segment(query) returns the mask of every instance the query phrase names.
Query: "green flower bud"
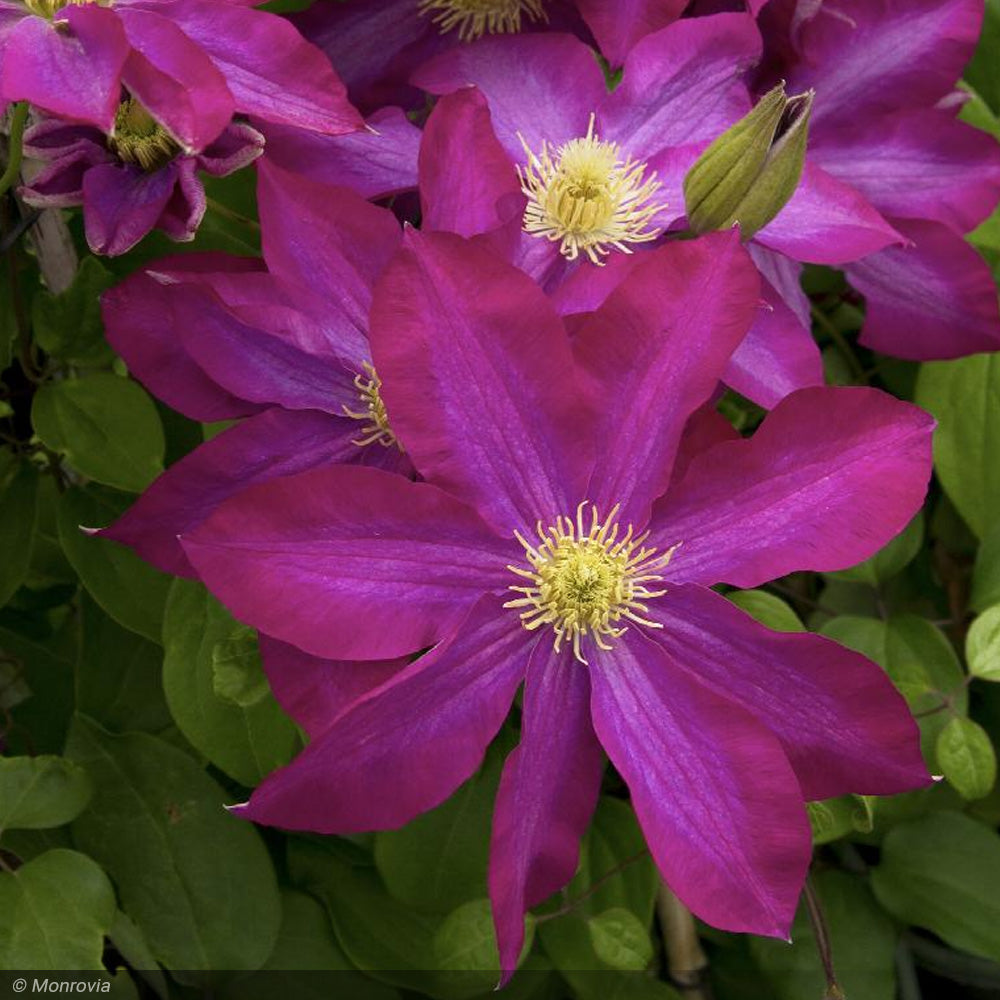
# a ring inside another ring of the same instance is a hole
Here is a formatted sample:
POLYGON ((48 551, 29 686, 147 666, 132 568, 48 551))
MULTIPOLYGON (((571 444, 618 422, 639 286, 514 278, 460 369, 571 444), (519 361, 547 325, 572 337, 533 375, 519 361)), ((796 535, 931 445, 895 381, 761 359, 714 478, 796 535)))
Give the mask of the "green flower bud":
POLYGON ((807 144, 809 120, 814 91, 790 97, 785 96, 784 84, 780 84, 764 96, 746 116, 715 139, 691 168, 684 181, 684 193, 690 227, 696 234, 728 228, 739 221, 743 237, 747 240, 774 218, 791 198, 800 180, 807 144))

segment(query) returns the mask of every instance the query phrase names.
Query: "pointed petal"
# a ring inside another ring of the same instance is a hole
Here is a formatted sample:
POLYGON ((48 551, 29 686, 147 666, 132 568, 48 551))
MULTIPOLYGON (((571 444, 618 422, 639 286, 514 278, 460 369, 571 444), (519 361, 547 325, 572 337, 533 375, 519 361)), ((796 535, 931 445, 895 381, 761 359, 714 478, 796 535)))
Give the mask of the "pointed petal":
POLYGON ((312 741, 316 739, 347 709, 362 697, 388 681, 402 670, 409 662, 407 658, 365 661, 336 661, 313 656, 291 645, 262 634, 259 638, 262 661, 273 693, 282 707, 306 732, 312 741))
POLYGON ((621 0, 612 7, 603 0, 577 0, 577 6, 582 16, 592 31, 602 53, 612 67, 621 66, 628 54, 641 39, 653 32, 665 27, 680 17, 687 5, 687 0, 621 0))
POLYGON ((405 245, 379 281, 371 316, 373 357, 383 381, 383 398, 397 432, 420 474, 470 502, 503 535, 564 514, 578 502, 589 470, 588 416, 576 387, 568 336, 544 294, 526 275, 476 245, 445 233, 421 234, 408 229, 405 245))
POLYGON ((494 595, 482 598, 452 627, 449 638, 365 696, 318 736, 294 762, 266 779, 239 813, 258 822, 293 829, 342 834, 396 827, 440 803, 475 770, 506 717, 525 670, 532 637, 514 623, 494 595))
POLYGON ((795 775, 777 740, 749 713, 698 683, 645 636, 632 633, 602 657, 600 668, 592 672, 592 714, 597 733, 612 762, 629 785, 633 805, 657 865, 671 889, 701 919, 724 930, 787 938, 811 855, 811 834, 795 775))
POLYGON ((574 36, 555 33, 539 33, 483 38, 474 45, 456 45, 416 71, 411 82, 433 94, 443 95, 473 84, 484 94, 489 104, 496 136, 515 162, 523 162, 525 155, 518 132, 533 151, 539 152, 544 141, 555 147, 568 140, 586 134, 590 114, 598 110, 608 91, 593 51, 574 36))
POLYGON ((776 218, 756 234, 755 240, 796 260, 819 264, 838 265, 864 257, 890 245, 904 243, 904 237, 856 190, 807 160, 800 183, 795 193, 776 218))
POLYGON ((87 172, 83 181, 85 230, 88 244, 95 253, 115 256, 127 252, 156 226, 173 193, 177 178, 177 169, 172 163, 150 174, 130 166, 110 163, 97 165, 87 172))
POLYGON ((438 101, 425 126, 419 161, 422 229, 448 231, 467 237, 491 231, 523 212, 525 201, 513 163, 497 139, 492 127, 490 112, 484 96, 472 86, 447 95, 438 101))
POLYGON ((696 585, 675 586, 652 609, 652 617, 663 625, 662 631, 647 633, 676 662, 704 684, 750 711, 780 739, 807 799, 824 799, 851 793, 885 795, 911 790, 931 784, 921 755, 919 731, 906 704, 882 669, 870 660, 826 638, 809 633, 782 633, 770 631, 720 595, 696 585))
POLYGON ((296 126, 336 136, 364 128, 363 119, 347 100, 346 90, 323 53, 305 40, 287 20, 274 14, 206 0, 167 0, 158 7, 208 54, 223 74, 239 111, 264 120, 296 126))
POLYGON ((760 58, 760 37, 753 19, 745 14, 723 14, 685 19, 647 36, 635 46, 626 60, 621 84, 602 102, 598 123, 602 138, 613 139, 638 158, 647 159, 669 147, 684 146, 715 138, 749 109, 749 99, 740 77, 760 58))
MULTIPOLYGON (((181 345, 173 312, 175 289, 165 285, 147 271, 139 271, 102 295, 102 313, 108 340, 126 362, 132 375, 161 400, 193 420, 209 422, 244 416, 257 411, 258 405, 234 396, 210 378, 181 345)), ((156 265, 171 270, 182 268, 213 270, 228 267, 256 268, 260 262, 212 254, 166 259, 156 265)))
POLYGON ((868 388, 809 388, 791 394, 775 407, 752 437, 718 445, 691 462, 686 477, 654 508, 651 543, 664 548, 680 543, 668 569, 668 580, 715 584, 724 581, 745 589, 798 570, 832 571, 854 565, 884 546, 907 525, 924 499, 931 468, 930 449, 933 420, 919 408, 868 388))
POLYGON ((577 868, 580 842, 596 806, 605 761, 590 720, 590 683, 588 672, 566 649, 556 653, 547 634, 537 640, 526 673, 521 743, 509 756, 503 770, 495 808, 491 843, 489 884, 503 973, 508 977, 516 967, 523 945, 525 912, 568 883, 577 868))
POLYGON ((337 659, 382 659, 403 655, 433 644, 454 628, 484 591, 505 589, 512 578, 507 565, 517 553, 516 543, 498 539, 471 509, 435 487, 376 469, 333 465, 250 487, 223 503, 208 520, 181 541, 199 576, 240 620, 318 656, 337 659))
POLYGON ((353 443, 358 431, 357 421, 315 412, 291 412, 275 408, 245 420, 208 441, 171 466, 138 499, 121 518, 100 534, 129 545, 148 562, 173 575, 194 576, 194 572, 177 537, 196 528, 225 500, 246 487, 328 463, 354 462, 387 468, 400 467, 402 458, 397 449, 387 449, 377 444, 361 448, 353 443))
POLYGON ((266 138, 267 159, 280 168, 321 183, 351 188, 367 199, 377 199, 417 188, 417 159, 421 136, 420 130, 412 124, 400 108, 383 108, 368 119, 368 129, 340 136, 325 136, 291 126, 261 122, 257 124, 266 138))
POLYGON ((603 513, 621 503, 620 520, 640 526, 647 522, 650 505, 666 489, 681 433, 689 415, 710 397, 733 351, 755 319, 759 297, 759 275, 735 231, 707 235, 699 240, 669 243, 649 253, 595 313, 581 322, 574 341, 574 354, 589 383, 599 413, 596 440, 597 461, 586 495, 603 513))
POLYGON ((867 311, 861 343, 885 354, 913 360, 940 360, 1000 349, 1000 320, 995 283, 989 268, 973 247, 944 224, 919 220, 894 220, 897 228, 912 242, 912 246, 887 249, 846 268, 851 284, 866 297, 867 311))
POLYGON ((853 120, 850 126, 823 130, 809 150, 813 159, 831 174, 852 185, 885 214, 905 218, 917 218, 940 221, 961 232, 969 232, 990 215, 1000 198, 1000 146, 991 135, 955 119, 948 111, 921 109, 872 120, 853 120))
POLYGON ((727 441, 739 440, 740 435, 725 417, 716 410, 714 400, 710 400, 691 415, 686 424, 678 448, 677 456, 672 473, 672 483, 680 482, 692 460, 709 448, 727 441))

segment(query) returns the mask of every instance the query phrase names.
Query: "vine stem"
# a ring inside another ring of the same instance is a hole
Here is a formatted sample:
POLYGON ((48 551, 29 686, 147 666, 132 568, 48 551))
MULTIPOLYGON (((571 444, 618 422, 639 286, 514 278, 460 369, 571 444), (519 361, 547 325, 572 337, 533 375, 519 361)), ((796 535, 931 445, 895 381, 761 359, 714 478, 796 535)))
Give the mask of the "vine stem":
POLYGON ((829 932, 820 901, 811 876, 808 876, 804 886, 804 898, 827 983, 827 990, 824 1000, 844 1000, 844 995, 837 981, 829 932))
POLYGON ((693 915, 665 883, 660 883, 657 896, 657 907, 667 959, 668 971, 671 979, 689 1000, 712 1000, 712 994, 707 979, 708 961, 699 941, 693 915))
POLYGON ((0 179, 0 198, 17 182, 20 173, 22 158, 23 136, 29 110, 27 101, 22 101, 14 104, 10 119, 8 154, 8 163, 0 179))

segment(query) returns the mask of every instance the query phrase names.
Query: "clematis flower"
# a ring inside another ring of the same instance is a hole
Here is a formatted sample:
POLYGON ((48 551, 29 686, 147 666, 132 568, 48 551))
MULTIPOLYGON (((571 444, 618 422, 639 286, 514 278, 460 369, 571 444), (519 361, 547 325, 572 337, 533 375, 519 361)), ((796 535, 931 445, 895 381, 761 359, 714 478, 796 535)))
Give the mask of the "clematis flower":
POLYGON ((353 462, 408 473, 411 467, 391 428, 368 347, 367 320, 374 281, 400 243, 400 226, 388 210, 371 205, 352 190, 316 185, 267 165, 261 168, 258 193, 264 261, 213 254, 191 254, 154 263, 104 294, 102 305, 108 339, 140 382, 172 408, 197 421, 240 420, 169 467, 116 523, 101 534, 132 546, 141 556, 168 573, 191 576, 193 571, 176 537, 199 523, 227 497, 249 484, 334 462, 353 462))
POLYGON ((481 246, 452 235, 409 233, 376 287, 372 311, 373 355, 395 431, 425 482, 370 468, 328 466, 247 488, 181 540, 199 575, 238 617, 312 658, 381 662, 431 647, 322 725, 299 758, 264 781, 240 813, 261 823, 333 834, 397 827, 440 802, 474 771, 524 683, 521 744, 506 762, 495 808, 489 881, 504 976, 514 970, 523 940, 523 915, 569 880, 600 787, 604 750, 627 783, 650 849, 665 879, 697 915, 721 928, 786 937, 812 849, 802 798, 901 791, 927 784, 915 722, 878 666, 818 635, 772 633, 708 588, 719 581, 747 588, 797 569, 834 570, 867 557, 902 529, 922 502, 930 469, 930 417, 876 390, 815 388, 792 393, 771 412, 753 437, 690 450, 674 473, 683 427, 710 397, 729 354, 754 319, 758 274, 733 232, 651 251, 570 339, 548 298, 528 277, 481 246))
POLYGON ((236 112, 333 135, 356 131, 364 124, 347 100, 345 89, 324 55, 304 39, 290 23, 278 16, 224 0, 119 0, 107 5, 97 0, 0 0, 0 98, 7 101, 26 100, 52 115, 112 132, 124 86, 185 151, 200 152, 221 136, 236 112))
POLYGON ((131 97, 120 105, 113 137, 108 137, 93 127, 49 119, 34 126, 24 135, 24 153, 49 165, 19 192, 27 203, 44 207, 83 206, 85 233, 92 252, 111 255, 124 254, 155 227, 179 242, 193 239, 207 207, 204 188, 196 173, 201 169, 213 176, 225 176, 249 164, 261 154, 265 138, 247 124, 231 123, 218 138, 197 154, 184 154, 178 143, 131 97))
MULTIPOLYGON (((846 0, 818 5, 785 0, 770 0, 759 19, 767 44, 767 75, 787 79, 792 89, 815 89, 810 142, 810 161, 869 200, 906 239, 906 245, 888 247, 843 266, 852 285, 865 296, 868 308, 860 342, 885 354, 915 360, 947 359, 1000 348, 1000 312, 990 268, 962 237, 989 216, 1000 199, 1000 147, 993 137, 957 120, 953 90, 979 38, 984 6, 979 0, 893 0, 877 4, 846 0)), ((781 216, 776 227, 789 230, 781 216)))

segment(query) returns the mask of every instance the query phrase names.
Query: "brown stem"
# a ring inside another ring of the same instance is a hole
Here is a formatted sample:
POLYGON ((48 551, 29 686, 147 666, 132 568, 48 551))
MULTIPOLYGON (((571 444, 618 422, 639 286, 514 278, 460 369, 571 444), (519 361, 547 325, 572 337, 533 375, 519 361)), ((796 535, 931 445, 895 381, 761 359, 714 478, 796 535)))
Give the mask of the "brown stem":
POLYGON ((804 887, 804 899, 827 983, 827 991, 823 1000, 843 1000, 844 995, 837 981, 830 938, 828 928, 819 898, 810 875, 806 881, 804 887))
POLYGON ((683 994, 691 1000, 713 1000, 708 978, 708 962, 699 940, 693 916, 687 908, 665 884, 661 882, 657 896, 657 907, 666 954, 669 977, 683 994))
POLYGON ((648 854, 648 849, 645 849, 626 859, 606 872, 590 885, 587 890, 567 901, 555 911, 541 915, 536 918, 536 923, 542 923, 570 913, 598 891, 604 884, 628 867, 648 854))

